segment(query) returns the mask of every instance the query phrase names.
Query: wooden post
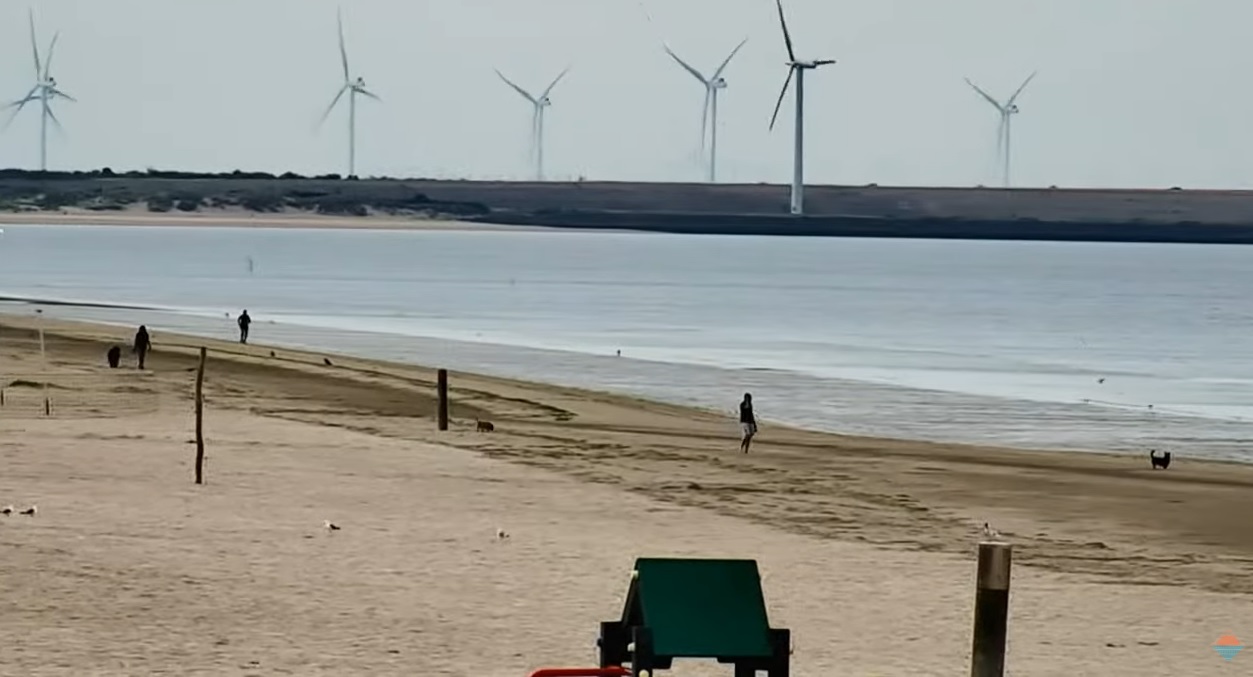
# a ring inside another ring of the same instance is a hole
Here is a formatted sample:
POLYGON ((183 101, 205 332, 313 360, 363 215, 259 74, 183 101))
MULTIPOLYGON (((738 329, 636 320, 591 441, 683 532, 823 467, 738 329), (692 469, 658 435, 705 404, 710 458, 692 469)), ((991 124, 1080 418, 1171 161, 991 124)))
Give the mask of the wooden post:
POLYGON ((46 354, 46 345, 42 309, 36 309, 41 357, 41 366, 43 370, 42 386, 45 416, 50 416, 51 410, 50 404, 48 364, 46 354))
POLYGON ((438 421, 438 430, 443 431, 448 431, 448 375, 446 369, 439 369, 437 373, 438 421))
POLYGON ((977 586, 975 604, 971 677, 1003 677, 1006 648, 1012 549, 1011 544, 998 542, 980 542, 978 548, 977 586))
POLYGON ((195 386, 195 440, 196 446, 195 469, 195 484, 203 484, 204 441, 203 436, 203 385, 207 354, 206 347, 200 347, 199 362, 195 386))

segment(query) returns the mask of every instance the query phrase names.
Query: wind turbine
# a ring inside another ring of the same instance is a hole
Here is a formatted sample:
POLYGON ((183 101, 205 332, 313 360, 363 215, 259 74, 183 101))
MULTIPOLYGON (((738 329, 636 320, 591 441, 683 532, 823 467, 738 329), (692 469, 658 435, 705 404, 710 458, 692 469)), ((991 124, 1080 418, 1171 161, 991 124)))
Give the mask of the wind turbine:
POLYGON ((496 74, 507 84, 533 105, 533 110, 531 136, 532 151, 536 164, 536 181, 544 181, 544 121, 545 109, 552 105, 549 95, 554 88, 570 70, 567 66, 543 91, 539 97, 535 97, 526 90, 510 80, 497 69, 496 74))
POLYGON ((379 97, 366 89, 366 83, 362 77, 351 78, 343 33, 342 13, 337 11, 337 18, 339 38, 339 46, 343 70, 344 82, 319 121, 319 126, 328 117, 336 105, 346 92, 348 93, 349 118, 348 116, 349 140, 348 177, 355 177, 355 140, 356 98, 358 94, 380 101, 379 97))
POLYGON ((796 80, 795 96, 794 161, 790 209, 792 214, 803 215, 803 141, 804 119, 804 77, 805 71, 836 63, 834 60, 797 61, 780 0, 775 0, 789 58, 789 72, 782 89, 771 119, 770 130, 774 127, 783 99, 794 76, 796 80))
POLYGON ((684 61, 667 45, 662 44, 667 53, 683 68, 701 82, 705 89, 705 97, 702 111, 701 132, 701 152, 704 153, 707 127, 709 128, 710 147, 708 173, 708 179, 711 183, 716 181, 717 133, 717 109, 718 91, 727 88, 727 82, 721 75, 729 63, 747 41, 746 37, 730 53, 710 78, 706 78, 696 69, 684 61))
POLYGON ((59 98, 74 102, 75 99, 58 88, 56 80, 51 75, 51 65, 59 34, 55 33, 50 43, 45 57, 42 61, 37 45, 33 13, 32 9, 29 14, 30 35, 36 79, 35 85, 24 97, 8 104, 4 107, 14 109, 3 127, 7 128, 26 104, 36 101, 40 102, 41 112, 40 149, 40 171, 47 171, 47 128, 49 119, 61 130, 61 124, 51 109, 51 101, 59 98))
POLYGON ((1010 184, 1011 150, 1011 116, 1020 112, 1016 100, 1036 75, 1034 71, 1003 105, 972 82, 969 78, 964 79, 969 85, 998 111, 1000 120, 998 128, 997 147, 997 154, 1003 156, 1003 184, 1006 189, 1010 184))

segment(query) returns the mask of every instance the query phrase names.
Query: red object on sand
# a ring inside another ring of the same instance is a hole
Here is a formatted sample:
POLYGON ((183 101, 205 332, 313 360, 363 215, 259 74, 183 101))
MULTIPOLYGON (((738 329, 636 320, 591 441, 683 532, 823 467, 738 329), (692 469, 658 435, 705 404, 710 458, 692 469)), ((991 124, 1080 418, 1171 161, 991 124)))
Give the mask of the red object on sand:
POLYGON ((529 677, 626 677, 630 675, 630 671, 620 666, 601 668, 542 668, 531 673, 529 677))

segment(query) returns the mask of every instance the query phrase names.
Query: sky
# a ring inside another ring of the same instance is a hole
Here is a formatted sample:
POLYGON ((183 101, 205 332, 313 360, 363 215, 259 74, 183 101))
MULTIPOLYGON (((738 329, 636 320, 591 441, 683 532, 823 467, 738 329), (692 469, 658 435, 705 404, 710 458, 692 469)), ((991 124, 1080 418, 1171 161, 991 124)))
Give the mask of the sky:
MULTIPOLYGON (((568 0, 36 0, 29 4, 0 1, 0 98, 19 99, 34 83, 26 13, 33 7, 41 50, 60 31, 52 72, 61 89, 79 100, 55 104, 65 131, 49 135, 49 169, 175 169, 199 171, 346 172, 347 107, 336 109, 320 128, 317 121, 341 84, 335 10, 342 8, 351 69, 384 101, 358 99, 357 174, 441 178, 530 179, 530 104, 496 78, 493 67, 529 89, 541 89, 567 65, 571 71, 552 93, 546 128, 546 170, 551 179, 701 181, 705 173, 698 151, 703 87, 664 53, 662 39, 697 69, 711 72, 743 37, 750 40, 727 68, 719 113, 719 180, 787 183, 791 178, 793 100, 790 93, 773 133, 766 128, 788 67, 773 0, 568 0)), ((1013 124, 1013 183, 1020 186, 1253 188, 1253 93, 1244 76, 1253 69, 1253 1, 1224 0, 785 0, 798 58, 839 61, 806 76, 806 183, 963 186, 1000 184, 995 152, 998 113, 962 81, 967 76, 996 97, 1007 97, 1034 70, 1040 73, 1023 94, 1013 124)), ((39 114, 29 105, 0 136, 0 166, 37 168, 39 114)))

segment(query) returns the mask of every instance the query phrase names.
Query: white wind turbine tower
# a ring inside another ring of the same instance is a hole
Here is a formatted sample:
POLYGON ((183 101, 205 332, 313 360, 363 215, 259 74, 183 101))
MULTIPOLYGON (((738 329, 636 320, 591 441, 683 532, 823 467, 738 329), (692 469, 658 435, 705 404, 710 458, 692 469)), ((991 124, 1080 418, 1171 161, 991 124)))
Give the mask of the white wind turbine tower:
POLYGON ((39 101, 41 110, 40 147, 40 171, 47 171, 47 127, 50 119, 60 130, 61 124, 51 109, 51 101, 58 97, 75 103, 75 99, 58 88, 56 81, 51 75, 51 65, 59 34, 55 33, 50 43, 46 54, 42 61, 37 45, 33 14, 31 9, 29 16, 30 34, 36 79, 34 86, 23 98, 9 103, 5 107, 14 109, 5 124, 5 129, 27 103, 39 101))
POLYGON ((701 152, 704 153, 706 137, 709 136, 708 182, 716 182, 717 134, 717 104, 719 91, 727 87, 727 82, 721 75, 729 63, 747 41, 746 37, 730 53, 710 78, 706 78, 696 69, 684 61, 667 45, 662 44, 666 52, 683 68, 701 82, 705 89, 705 97, 702 111, 701 132, 701 152))
POLYGON ((803 214, 803 142, 804 120, 804 75, 806 70, 813 70, 819 67, 837 63, 833 60, 798 61, 795 56, 792 42, 785 19, 781 0, 775 0, 789 58, 789 73, 782 89, 771 119, 770 128, 772 130, 788 87, 794 75, 796 80, 795 97, 794 162, 790 209, 793 214, 803 214))
POLYGON ((536 181, 544 181, 544 123, 545 109, 553 104, 548 96, 569 70, 567 66, 543 91, 539 97, 535 97, 526 90, 510 80, 497 69, 496 74, 507 84, 533 105, 533 110, 531 136, 532 152, 536 165, 536 181))
POLYGON ((356 98, 358 94, 380 101, 379 97, 366 89, 366 84, 363 78, 359 76, 353 79, 350 73, 343 32, 342 15, 337 12, 337 18, 339 37, 339 46, 343 70, 344 82, 319 121, 319 126, 328 117, 336 105, 346 92, 348 93, 349 116, 348 117, 349 136, 348 153, 348 177, 355 177, 355 133, 356 111, 356 98))
POLYGON ((1000 120, 998 128, 997 147, 997 153, 1003 160, 1003 187, 1008 188, 1010 184, 1011 150, 1011 116, 1020 112, 1015 101, 1035 76, 1034 71, 1003 105, 976 85, 967 77, 966 82, 998 111, 1000 120))

